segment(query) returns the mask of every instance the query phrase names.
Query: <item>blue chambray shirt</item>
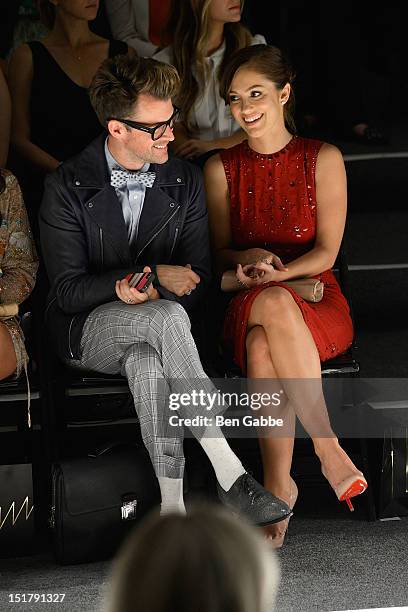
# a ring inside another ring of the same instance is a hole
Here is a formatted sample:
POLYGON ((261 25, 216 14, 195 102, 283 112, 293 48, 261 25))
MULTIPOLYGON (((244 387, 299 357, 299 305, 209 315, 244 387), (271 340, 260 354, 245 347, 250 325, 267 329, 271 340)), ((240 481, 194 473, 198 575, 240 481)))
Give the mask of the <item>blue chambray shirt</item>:
MULTIPOLYGON (((145 198, 146 188, 144 185, 129 180, 126 184, 119 188, 115 188, 116 194, 121 205, 125 222, 127 228, 129 244, 134 244, 137 238, 138 228, 145 198)), ((108 146, 108 137, 105 141, 105 154, 110 175, 113 169, 128 170, 117 162, 110 152, 108 146)), ((145 172, 149 170, 150 165, 147 161, 140 170, 140 172, 145 172)))

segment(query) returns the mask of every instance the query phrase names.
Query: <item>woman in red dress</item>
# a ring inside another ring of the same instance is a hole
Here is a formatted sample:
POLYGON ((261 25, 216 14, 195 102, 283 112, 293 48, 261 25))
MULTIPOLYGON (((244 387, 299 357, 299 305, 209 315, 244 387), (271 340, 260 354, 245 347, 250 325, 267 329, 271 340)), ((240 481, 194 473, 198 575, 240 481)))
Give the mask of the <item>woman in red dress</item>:
MULTIPOLYGON (((217 266, 224 286, 239 291, 229 304, 224 325, 224 341, 254 389, 263 384, 258 379, 274 380, 284 392, 285 406, 280 406, 285 423, 285 438, 262 434, 260 441, 264 471, 265 487, 293 507, 297 497, 297 487, 290 475, 296 415, 311 437, 324 474, 340 500, 346 500, 351 507, 350 498, 365 491, 367 481, 340 446, 331 428, 321 385, 321 363, 344 352, 352 343, 353 329, 348 305, 331 270, 341 243, 346 217, 346 178, 342 155, 337 148, 329 144, 296 136, 291 111, 293 101, 291 69, 278 48, 258 44, 235 53, 226 68, 221 86, 223 95, 235 119, 247 134, 247 140, 211 158, 204 167, 212 238, 217 266), (318 303, 306 302, 284 281, 313 277, 324 282, 324 298, 318 303)), ((275 548, 282 545, 288 520, 265 528, 275 548)))

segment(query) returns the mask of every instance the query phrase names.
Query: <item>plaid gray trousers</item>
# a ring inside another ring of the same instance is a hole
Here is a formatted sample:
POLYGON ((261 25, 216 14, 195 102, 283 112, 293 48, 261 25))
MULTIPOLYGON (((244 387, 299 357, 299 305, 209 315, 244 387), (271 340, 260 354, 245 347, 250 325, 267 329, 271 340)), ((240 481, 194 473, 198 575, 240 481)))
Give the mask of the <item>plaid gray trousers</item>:
MULTIPOLYGON (((200 389, 212 393, 217 391, 203 370, 195 343, 190 331, 190 321, 183 307, 176 302, 161 299, 131 306, 120 301, 111 302, 98 307, 89 314, 84 326, 81 343, 82 358, 74 364, 83 368, 109 374, 120 373, 127 378, 139 419, 143 441, 149 453, 157 476, 182 479, 184 470, 183 426, 169 426, 169 417, 175 414, 188 419, 198 415, 198 409, 193 407, 181 407, 177 413, 170 411, 168 399, 171 392, 190 392, 196 387, 193 382, 199 380, 200 389)), ((191 432, 200 440, 206 427, 190 427, 191 432)))

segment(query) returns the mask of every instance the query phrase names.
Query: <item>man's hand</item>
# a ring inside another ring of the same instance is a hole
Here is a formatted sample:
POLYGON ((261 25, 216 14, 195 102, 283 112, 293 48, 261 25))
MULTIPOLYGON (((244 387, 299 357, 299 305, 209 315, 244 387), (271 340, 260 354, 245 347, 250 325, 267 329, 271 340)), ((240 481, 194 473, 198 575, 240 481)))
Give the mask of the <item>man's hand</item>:
POLYGON ((186 266, 168 265, 157 265, 156 269, 158 278, 160 285, 169 291, 180 297, 189 293, 196 288, 196 286, 200 281, 200 277, 191 269, 191 265, 187 264, 186 266))
MULTIPOLYGON (((140 292, 135 289, 130 287, 128 282, 126 278, 123 279, 116 281, 115 286, 115 290, 117 295, 119 299, 125 303, 130 304, 139 304, 145 302, 149 300, 159 299, 158 291, 154 289, 151 283, 146 292, 140 292)), ((151 272, 150 267, 146 266, 143 268, 143 272, 151 272)))

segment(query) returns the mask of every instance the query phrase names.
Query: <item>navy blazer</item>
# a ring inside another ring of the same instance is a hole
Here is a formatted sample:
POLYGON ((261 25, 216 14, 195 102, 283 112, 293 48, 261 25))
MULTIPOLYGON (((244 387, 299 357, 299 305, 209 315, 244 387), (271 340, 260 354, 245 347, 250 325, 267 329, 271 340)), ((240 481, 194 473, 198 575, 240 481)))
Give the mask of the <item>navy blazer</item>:
POLYGON ((146 264, 154 271, 157 264, 191 265, 201 280, 191 295, 179 297, 155 283, 156 287, 163 298, 177 301, 190 313, 200 302, 210 283, 211 268, 207 213, 201 170, 189 163, 174 157, 164 164, 152 164, 149 170, 157 172, 153 188, 147 188, 136 244, 130 248, 121 206, 110 181, 104 150, 106 134, 102 134, 78 155, 64 163, 46 178, 44 195, 39 215, 42 253, 51 287, 49 292, 46 319, 54 339, 59 356, 64 359, 79 359, 82 328, 89 313, 97 306, 118 299, 115 292, 115 281, 134 271, 141 271, 146 264))

